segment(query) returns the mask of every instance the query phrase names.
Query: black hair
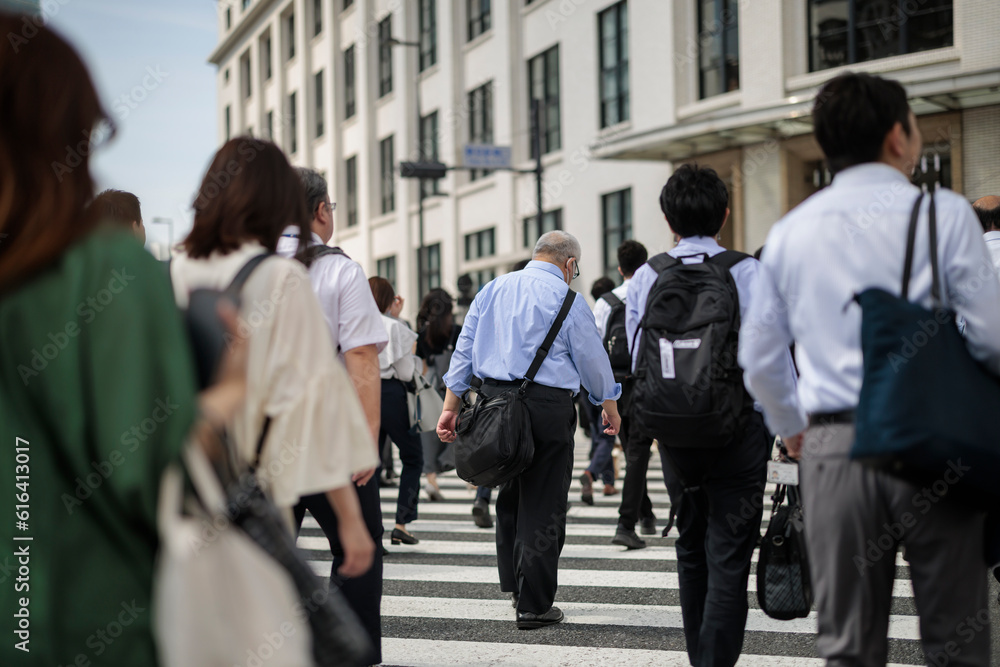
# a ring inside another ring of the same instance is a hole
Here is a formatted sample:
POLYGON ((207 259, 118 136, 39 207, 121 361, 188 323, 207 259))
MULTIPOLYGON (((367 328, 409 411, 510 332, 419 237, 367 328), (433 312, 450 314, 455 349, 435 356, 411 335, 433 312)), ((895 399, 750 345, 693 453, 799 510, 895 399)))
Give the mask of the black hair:
POLYGON ((591 290, 591 296, 596 301, 602 296, 615 288, 615 284, 610 278, 603 276, 594 281, 591 290))
POLYGON ((648 256, 648 252, 644 245, 637 241, 629 239, 625 241, 618 247, 617 254, 619 267, 624 277, 629 278, 634 274, 636 270, 646 263, 648 256))
POLYGON ((989 208, 982 208, 978 206, 973 207, 982 225, 984 232, 995 231, 1000 230, 1000 205, 989 208))
POLYGON ((848 72, 831 79, 818 91, 812 112, 815 137, 823 150, 832 174, 855 165, 878 161, 885 138, 898 121, 908 136, 912 130, 909 117, 910 110, 905 89, 898 82, 868 74, 848 72))
POLYGON ((434 288, 425 295, 420 306, 417 317, 417 330, 431 349, 443 349, 451 339, 454 322, 453 317, 453 301, 448 292, 440 288, 434 288))
POLYGON ((661 191, 660 206, 672 230, 681 237, 702 236, 713 237, 717 235, 725 220, 728 203, 728 191, 725 184, 713 169, 692 164, 684 164, 675 171, 661 191))

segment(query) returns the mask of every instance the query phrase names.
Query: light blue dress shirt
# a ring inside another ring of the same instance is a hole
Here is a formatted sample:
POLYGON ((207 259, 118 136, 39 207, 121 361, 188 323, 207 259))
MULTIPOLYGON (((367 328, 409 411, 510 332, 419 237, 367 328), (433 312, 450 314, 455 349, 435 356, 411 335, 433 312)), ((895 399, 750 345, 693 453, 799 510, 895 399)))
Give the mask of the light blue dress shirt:
MULTIPOLYGON (((505 381, 518 380, 524 377, 559 310, 566 295, 567 287, 559 268, 549 262, 531 261, 523 270, 503 275, 484 286, 474 300, 466 317, 444 383, 458 396, 468 389, 472 377, 505 381)), ((584 298, 578 296, 535 378, 536 384, 578 392, 581 385, 588 391, 590 401, 598 406, 606 400, 617 400, 621 394, 621 385, 615 382, 608 355, 604 349, 592 314, 584 298)))

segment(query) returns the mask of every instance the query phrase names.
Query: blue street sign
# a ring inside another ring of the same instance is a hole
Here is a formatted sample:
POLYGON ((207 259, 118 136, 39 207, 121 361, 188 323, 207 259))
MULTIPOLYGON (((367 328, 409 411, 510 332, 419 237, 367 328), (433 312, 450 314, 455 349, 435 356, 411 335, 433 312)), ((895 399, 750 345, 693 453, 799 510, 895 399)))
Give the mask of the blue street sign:
POLYGON ((476 145, 464 145, 463 158, 463 166, 478 169, 509 169, 511 165, 511 150, 510 146, 476 145))

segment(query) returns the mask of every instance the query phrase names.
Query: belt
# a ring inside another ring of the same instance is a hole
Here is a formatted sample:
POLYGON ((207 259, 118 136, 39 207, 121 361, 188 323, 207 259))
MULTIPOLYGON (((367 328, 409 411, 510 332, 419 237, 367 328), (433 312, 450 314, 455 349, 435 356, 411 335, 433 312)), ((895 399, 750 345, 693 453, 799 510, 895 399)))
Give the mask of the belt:
MULTIPOLYGON (((488 378, 480 380, 474 377, 470 384, 474 387, 478 387, 482 385, 505 388, 506 387, 520 387, 526 383, 525 379, 515 380, 499 380, 488 378)), ((557 395, 561 395, 565 394, 571 397, 573 396, 572 390, 543 385, 533 382, 527 382, 526 391, 537 391, 545 393, 553 393, 557 395)))
POLYGON ((853 409, 841 410, 843 411, 832 412, 814 413, 809 416, 809 426, 836 425, 843 425, 854 424, 856 411, 853 409))

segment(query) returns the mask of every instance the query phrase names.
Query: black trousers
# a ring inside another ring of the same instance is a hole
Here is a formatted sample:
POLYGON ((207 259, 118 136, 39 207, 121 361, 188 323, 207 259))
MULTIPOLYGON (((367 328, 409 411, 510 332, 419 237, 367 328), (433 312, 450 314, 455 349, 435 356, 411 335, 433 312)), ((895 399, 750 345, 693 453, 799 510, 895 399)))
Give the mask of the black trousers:
MULTIPOLYGON (((573 456, 576 415, 572 396, 569 391, 533 384, 528 387, 526 401, 531 421, 535 451, 532 463, 519 477, 501 487, 495 505, 497 529, 496 536, 498 565, 501 591, 519 593, 518 612, 544 613, 552 607, 558 584, 558 561, 564 544, 568 496, 573 468, 573 456)), ((486 397, 498 391, 496 387, 484 384, 482 391, 486 397)))
POLYGON ((331 586, 338 586, 368 633, 374 649, 363 664, 378 664, 382 662, 381 649, 381 622, 380 613, 383 583, 383 560, 381 548, 383 529, 378 480, 376 475, 364 486, 356 487, 362 514, 369 532, 376 546, 371 568, 363 576, 343 579, 336 572, 345 559, 338 535, 338 520, 325 494, 316 494, 303 497, 294 509, 297 534, 300 530, 306 509, 310 512, 320 525, 328 541, 333 558, 330 580, 331 586))
POLYGON ((402 471, 399 478, 399 490, 395 520, 397 524, 407 524, 419 518, 417 511, 420 489, 420 479, 423 469, 423 450, 420 437, 411 431, 405 386, 398 380, 383 379, 381 387, 381 425, 379 441, 383 442, 387 434, 397 446, 402 464, 402 471))
POLYGON ((620 504, 618 528, 629 531, 633 531, 638 520, 643 519, 655 518, 648 494, 647 478, 652 438, 640 433, 638 429, 631 428, 631 419, 627 416, 622 417, 620 436, 626 457, 626 473, 622 489, 622 499, 620 504))
POLYGON ((681 609, 689 659, 695 667, 732 667, 741 653, 748 610, 747 585, 752 556, 759 534, 762 515, 767 462, 771 444, 761 414, 751 411, 743 438, 723 448, 702 450, 670 448, 661 451, 686 487, 679 498, 677 524, 680 535, 676 542, 681 609))

